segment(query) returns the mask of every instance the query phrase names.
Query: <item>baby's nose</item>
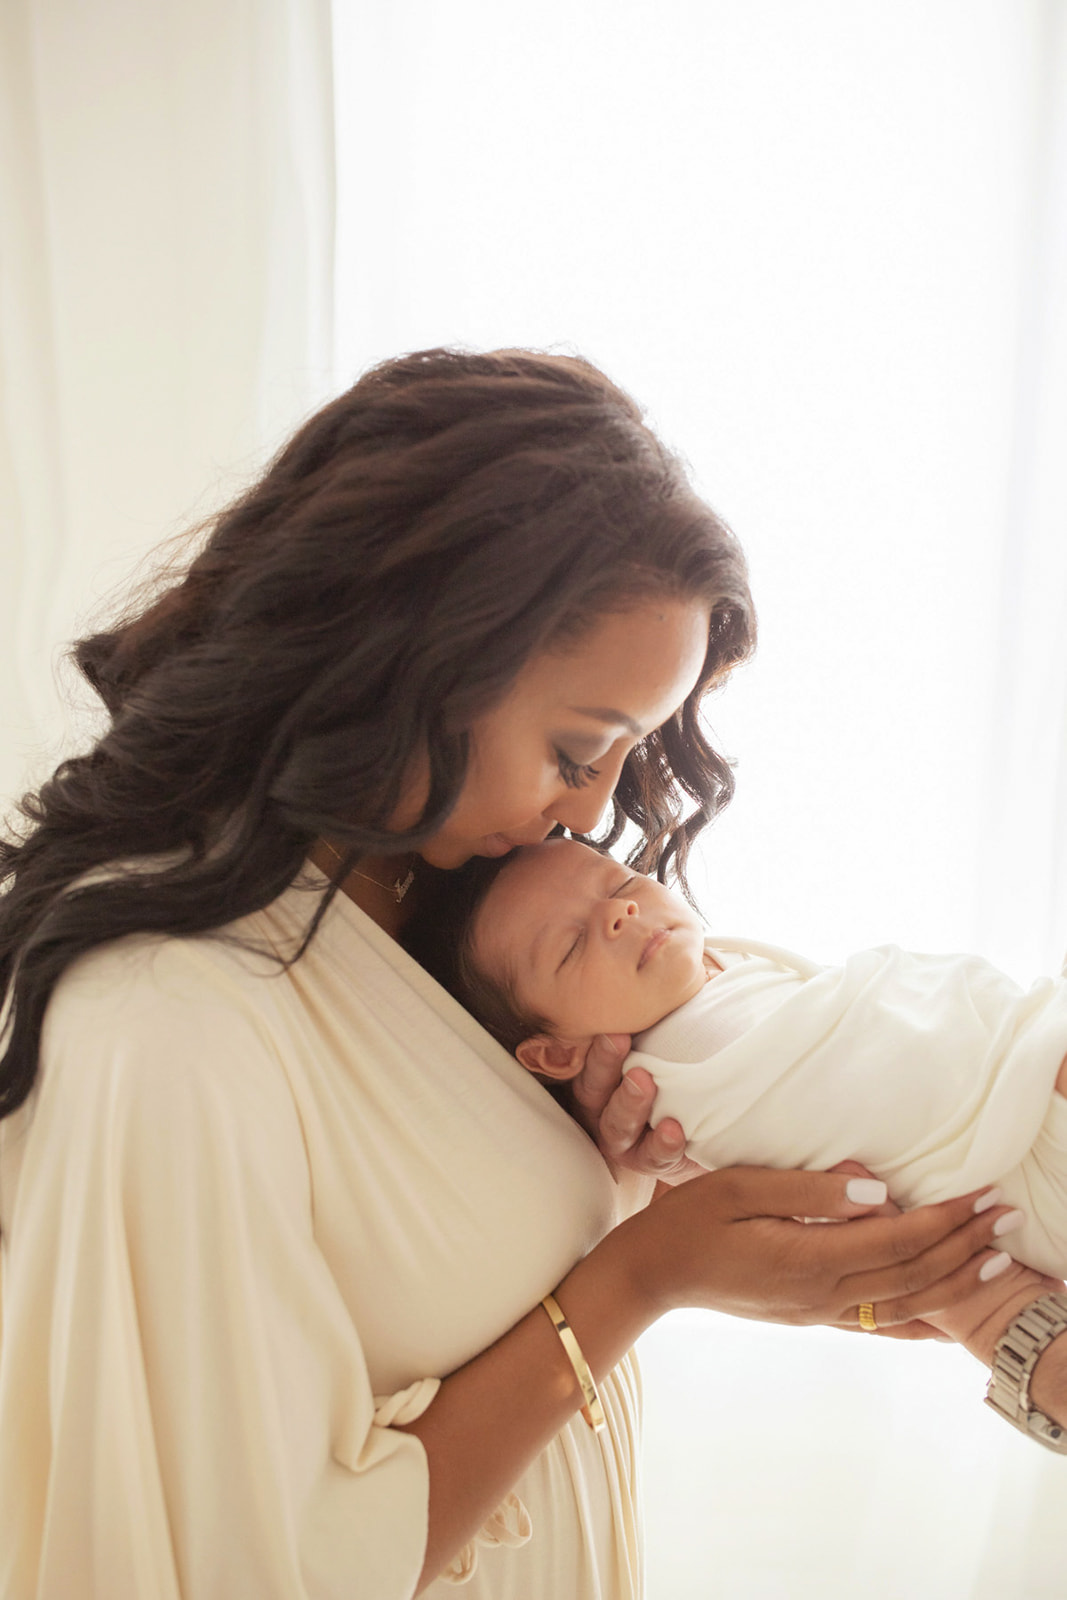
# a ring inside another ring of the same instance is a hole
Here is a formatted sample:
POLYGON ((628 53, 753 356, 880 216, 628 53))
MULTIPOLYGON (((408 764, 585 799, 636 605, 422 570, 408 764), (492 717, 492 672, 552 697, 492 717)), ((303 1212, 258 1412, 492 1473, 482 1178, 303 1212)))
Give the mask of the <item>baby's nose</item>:
POLYGON ((608 912, 606 926, 606 930, 610 936, 615 937, 621 933, 628 920, 638 915, 638 905, 632 900, 621 901, 617 899, 611 899, 607 904, 608 912))

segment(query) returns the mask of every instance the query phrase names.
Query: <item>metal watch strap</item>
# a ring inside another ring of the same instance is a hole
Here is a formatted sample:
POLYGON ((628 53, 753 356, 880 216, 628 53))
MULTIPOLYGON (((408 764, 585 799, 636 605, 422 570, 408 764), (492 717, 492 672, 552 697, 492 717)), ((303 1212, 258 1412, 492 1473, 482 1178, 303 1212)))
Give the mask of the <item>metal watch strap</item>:
POLYGON ((1051 1450, 1067 1455, 1067 1429, 1028 1405, 1031 1373, 1039 1357, 1054 1339, 1067 1331, 1067 1294, 1057 1292, 1045 1295, 1026 1306, 1012 1322, 997 1342, 985 1401, 1007 1421, 1051 1450))

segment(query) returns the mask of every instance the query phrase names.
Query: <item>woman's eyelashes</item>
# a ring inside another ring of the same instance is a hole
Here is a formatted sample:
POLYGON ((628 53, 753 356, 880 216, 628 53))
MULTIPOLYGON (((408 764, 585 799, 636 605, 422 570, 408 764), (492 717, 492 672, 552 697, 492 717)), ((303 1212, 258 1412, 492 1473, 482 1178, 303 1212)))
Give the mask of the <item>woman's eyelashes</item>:
POLYGON ((589 764, 580 764, 574 761, 561 750, 556 748, 555 753, 560 775, 567 786, 573 788, 581 788, 593 782, 600 774, 599 769, 589 764))

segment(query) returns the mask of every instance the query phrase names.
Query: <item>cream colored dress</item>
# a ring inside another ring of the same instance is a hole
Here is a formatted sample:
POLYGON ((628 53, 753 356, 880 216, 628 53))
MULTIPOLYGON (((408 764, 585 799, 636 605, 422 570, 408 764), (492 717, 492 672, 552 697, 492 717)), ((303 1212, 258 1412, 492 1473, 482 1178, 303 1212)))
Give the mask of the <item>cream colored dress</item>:
MULTIPOLYGON (((3 1327, 0 1342, 0 1597, 9 1600, 393 1600, 412 1594, 425 1552, 428 1474, 420 1442, 389 1424, 418 1417, 443 1378, 518 1321, 616 1221, 649 1198, 649 1180, 614 1182, 590 1141, 539 1086, 350 901, 338 896, 308 952, 287 972, 218 940, 137 937, 91 952, 62 977, 46 1018, 40 1080, 27 1106, 0 1126, 3 1327)), ((628 1360, 601 1386, 610 1426, 597 1437, 578 1415, 532 1465, 480 1536, 428 1592, 490 1600, 625 1600, 642 1592, 637 1486, 638 1374, 628 1360)), ((315 904, 309 889, 296 887, 237 931, 290 950, 315 904)))

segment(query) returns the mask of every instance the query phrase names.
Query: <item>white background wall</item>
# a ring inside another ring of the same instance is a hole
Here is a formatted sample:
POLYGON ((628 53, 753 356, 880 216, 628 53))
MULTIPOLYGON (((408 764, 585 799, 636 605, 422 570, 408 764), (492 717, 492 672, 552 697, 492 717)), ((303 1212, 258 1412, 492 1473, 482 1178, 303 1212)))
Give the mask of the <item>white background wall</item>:
MULTIPOLYGON (((973 943, 983 904, 982 874, 1018 873, 984 851, 984 792, 995 777, 993 706, 1001 673, 1003 570, 1022 534, 1013 521, 1028 306, 1043 202, 1047 7, 1014 3, 755 0, 755 4, 547 2, 536 15, 483 0, 365 7, 336 3, 339 181, 338 346, 342 373, 399 349, 435 343, 564 345, 592 356, 647 404, 659 428, 688 455, 704 492, 736 527, 750 556, 764 634, 758 661, 726 695, 714 719, 739 763, 740 800, 710 846, 712 920, 834 956, 861 942, 891 938, 934 948, 973 943)), ((1022 925, 1012 935, 1040 967, 1058 955, 1063 932, 1040 948, 1022 925)))

